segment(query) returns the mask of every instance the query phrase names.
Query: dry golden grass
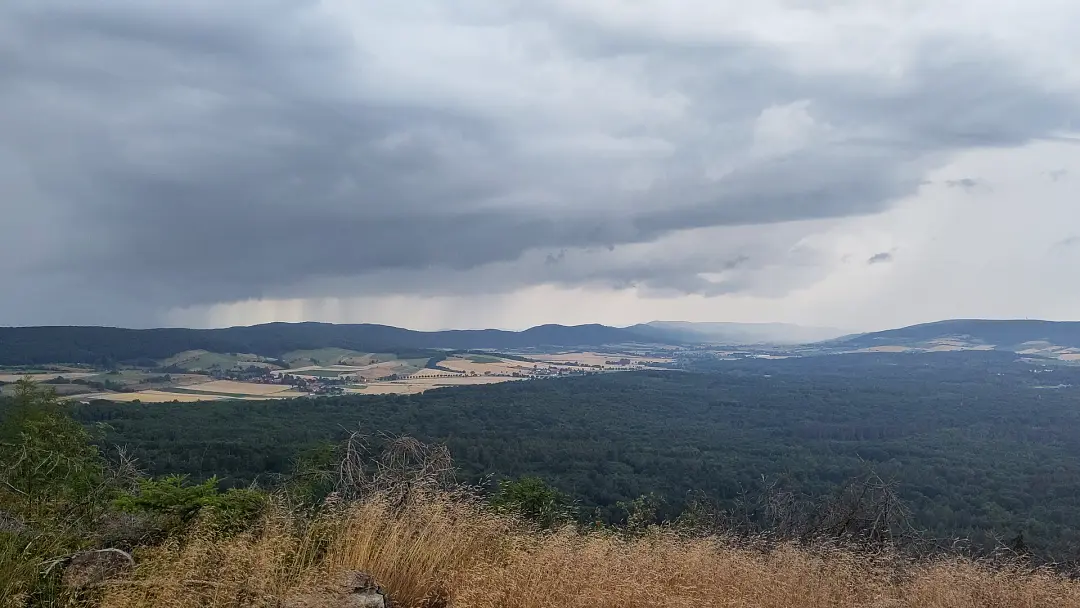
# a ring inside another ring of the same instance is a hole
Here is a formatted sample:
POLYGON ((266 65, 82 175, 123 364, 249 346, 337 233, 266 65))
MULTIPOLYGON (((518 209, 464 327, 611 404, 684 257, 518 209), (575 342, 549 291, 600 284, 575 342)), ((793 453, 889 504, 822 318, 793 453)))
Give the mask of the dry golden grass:
POLYGON ((471 499, 444 495, 418 500, 398 509, 379 497, 357 504, 340 514, 301 529, 297 520, 281 513, 268 519, 260 532, 226 541, 202 537, 140 553, 136 579, 107 586, 102 605, 115 608, 273 606, 280 598, 311 588, 345 570, 363 570, 375 576, 401 607, 446 605, 461 608, 535 608, 573 606, 603 608, 671 607, 778 608, 991 608, 1080 607, 1080 584, 1050 573, 995 570, 964 559, 914 564, 886 554, 865 555, 837 550, 812 550, 786 546, 768 550, 740 547, 721 538, 684 538, 664 530, 627 540, 611 533, 533 533, 509 518, 492 515, 471 499))

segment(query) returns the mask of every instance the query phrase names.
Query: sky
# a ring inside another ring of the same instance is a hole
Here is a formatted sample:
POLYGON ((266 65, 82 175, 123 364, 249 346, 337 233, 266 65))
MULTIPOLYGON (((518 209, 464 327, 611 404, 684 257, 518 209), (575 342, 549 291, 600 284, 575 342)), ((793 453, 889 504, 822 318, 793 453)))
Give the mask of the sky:
POLYGON ((1080 44, 1080 4, 1072 0, 458 0, 3 0, 0 17, 0 325, 231 326, 276 321, 372 322, 422 329, 494 327, 516 329, 544 323, 625 325, 653 320, 784 322, 865 331, 949 318, 1080 318, 1080 44))

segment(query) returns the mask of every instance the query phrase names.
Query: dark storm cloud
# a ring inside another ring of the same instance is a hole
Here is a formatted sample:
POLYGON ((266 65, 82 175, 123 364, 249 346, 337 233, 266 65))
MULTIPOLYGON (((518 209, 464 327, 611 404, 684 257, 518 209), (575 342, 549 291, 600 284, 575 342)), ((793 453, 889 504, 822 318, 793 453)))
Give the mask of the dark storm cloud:
MULTIPOLYGON (((1077 100, 1030 85, 1017 67, 991 53, 943 54, 935 44, 925 44, 900 82, 801 72, 780 51, 734 39, 705 44, 624 31, 537 8, 462 11, 462 20, 509 28, 511 16, 544 17, 549 35, 542 50, 573 66, 615 71, 632 82, 623 111, 606 90, 567 104, 557 96, 523 102, 501 89, 479 101, 440 83, 439 67, 414 66, 420 78, 395 73, 380 62, 380 39, 361 38, 310 2, 160 2, 109 0, 96 2, 7 0, 0 7, 0 190, 8 223, 0 249, 0 268, 23 296, 0 305, 0 321, 86 321, 93 317, 147 324, 164 309, 257 297, 418 291, 418 283, 392 277, 423 277, 424 292, 455 291, 473 270, 496 291, 539 282, 605 284, 711 295, 748 289, 769 258, 736 269, 728 263, 748 257, 743 249, 630 264, 618 262, 623 247, 655 242, 680 231, 719 226, 757 225, 874 213, 917 188, 927 169, 964 147, 1018 145, 1055 130, 1077 100), (762 110, 807 100, 806 119, 828 127, 792 147, 756 154, 762 110), (477 270, 543 250, 545 262, 493 274, 477 270), (594 265, 574 266, 566 251, 607 249, 594 265), (735 270, 739 277, 715 282, 701 275, 735 270), (720 177, 709 177, 714 163, 734 165, 720 177), (643 182, 623 187, 620 176, 643 182)), ((388 55, 410 44, 450 44, 436 37, 389 44, 388 55)))
POLYGON ((870 257, 867 261, 868 265, 872 265, 884 263, 888 263, 893 261, 893 254, 889 252, 880 252, 870 257))
POLYGON ((954 188, 971 189, 975 187, 979 184, 979 181, 971 178, 962 178, 964 179, 952 180, 946 180, 946 186, 950 188, 954 188))
POLYGON ((1057 249, 1072 248, 1080 245, 1080 235, 1072 235, 1054 244, 1052 248, 1057 249))

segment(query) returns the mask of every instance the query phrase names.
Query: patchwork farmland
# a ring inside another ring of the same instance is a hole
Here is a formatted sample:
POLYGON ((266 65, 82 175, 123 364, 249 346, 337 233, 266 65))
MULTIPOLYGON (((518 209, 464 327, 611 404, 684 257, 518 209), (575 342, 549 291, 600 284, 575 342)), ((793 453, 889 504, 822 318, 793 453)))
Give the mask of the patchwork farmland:
POLYGON ((241 400, 287 399, 307 396, 353 394, 415 394, 441 388, 648 368, 652 364, 667 364, 672 359, 643 357, 635 353, 561 352, 504 354, 480 351, 449 353, 434 357, 402 357, 389 353, 364 353, 337 348, 290 352, 276 358, 240 353, 218 353, 202 350, 186 351, 161 360, 153 367, 95 370, 84 367, 53 366, 46 369, 0 369, 0 391, 10 393, 21 378, 52 385, 60 396, 84 402, 99 400, 152 403, 241 400))

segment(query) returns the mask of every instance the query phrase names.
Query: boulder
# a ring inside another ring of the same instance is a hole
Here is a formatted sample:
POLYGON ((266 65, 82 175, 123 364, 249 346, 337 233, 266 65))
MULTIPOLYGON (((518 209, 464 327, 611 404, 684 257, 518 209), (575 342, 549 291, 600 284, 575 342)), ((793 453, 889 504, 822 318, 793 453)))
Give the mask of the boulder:
POLYGON ((393 605, 386 593, 382 590, 373 577, 365 573, 356 571, 346 571, 332 583, 310 591, 290 597, 282 604, 282 608, 392 608, 393 605))
POLYGON ((80 553, 72 556, 68 562, 63 575, 63 584, 69 588, 80 589, 95 585, 129 572, 134 569, 135 563, 131 555, 125 551, 118 549, 104 549, 80 553))

